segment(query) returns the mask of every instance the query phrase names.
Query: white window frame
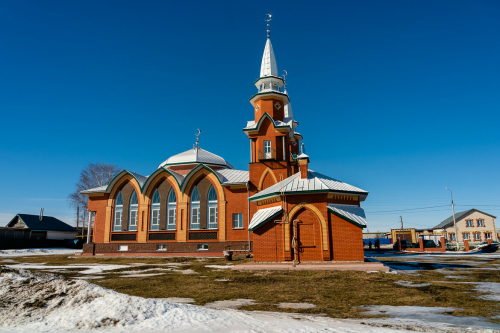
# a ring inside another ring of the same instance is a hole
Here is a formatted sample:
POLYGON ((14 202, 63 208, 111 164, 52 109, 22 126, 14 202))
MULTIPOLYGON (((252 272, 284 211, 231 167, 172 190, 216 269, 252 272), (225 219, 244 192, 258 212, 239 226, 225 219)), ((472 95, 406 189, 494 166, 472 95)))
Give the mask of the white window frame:
MULTIPOLYGON (((122 231, 122 227, 123 207, 123 196, 122 198, 122 204, 120 205, 115 204, 115 212, 113 228, 113 232, 114 232, 122 231)), ((120 192, 117 197, 121 195, 121 192, 120 192)))
POLYGON ((233 213, 233 229, 243 229, 243 213, 233 213))
MULTIPOLYGON (((129 231, 137 231, 137 226, 138 208, 138 204, 130 204, 129 221, 129 231)), ((131 197, 131 201, 132 203, 132 198, 135 193, 136 196, 135 192, 134 192, 131 197)))
POLYGON ((198 201, 196 202, 192 202, 191 205, 191 209, 190 228, 192 230, 199 230, 200 228, 200 202, 198 201))
POLYGON ((466 220, 466 226, 469 227, 473 227, 473 221, 471 220, 466 220), (470 221, 470 226, 469 224, 470 221))
POLYGON ((478 225, 476 226, 480 227, 484 227, 484 220, 482 219, 478 219, 477 222, 478 225))
POLYGON ((176 230, 176 206, 175 202, 174 204, 169 203, 168 205, 167 220, 167 230, 176 230))
MULTIPOLYGON (((150 229, 151 231, 155 231, 159 230, 160 220, 160 203, 152 203, 151 206, 151 220, 150 229)), ((158 190, 154 190, 156 191, 153 194, 153 199, 155 195, 158 190)))
POLYGON ((463 235, 463 239, 466 240, 470 240, 470 238, 469 233, 464 233, 463 235))
POLYGON ((271 158, 272 156, 272 149, 271 140, 265 140, 264 143, 264 155, 266 159, 271 158))
POLYGON ((481 240, 481 237, 480 232, 475 232, 473 233, 474 237, 474 240, 477 241, 481 240))
POLYGON ((176 198, 175 193, 173 188, 172 187, 168 196, 167 203, 167 222, 166 229, 169 230, 176 230, 176 198), (175 201, 170 201, 172 196, 175 196, 175 201))
POLYGON ((455 241, 456 239, 456 234, 452 233, 450 233, 450 241, 455 241))
MULTIPOLYGON (((190 220, 190 224, 189 229, 192 230, 199 230, 200 228, 200 201, 193 201, 190 203, 191 209, 190 220)), ((191 197, 194 196, 192 192, 191 197)), ((198 191, 197 188, 196 187, 196 191, 198 191)), ((199 192, 198 192, 198 196, 199 196, 199 192)))

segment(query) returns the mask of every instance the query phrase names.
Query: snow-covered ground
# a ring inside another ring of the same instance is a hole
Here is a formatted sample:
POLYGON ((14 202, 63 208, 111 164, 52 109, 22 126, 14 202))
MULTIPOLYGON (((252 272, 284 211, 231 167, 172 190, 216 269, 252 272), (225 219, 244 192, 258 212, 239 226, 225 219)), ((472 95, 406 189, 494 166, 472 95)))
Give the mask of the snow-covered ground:
POLYGON ((68 280, 50 273, 32 273, 28 271, 14 269, 9 272, 4 270, 0 277, 0 299, 2 303, 0 310, 0 332, 5 333, 50 332, 62 332, 73 331, 84 332, 96 330, 110 332, 325 332, 393 332, 393 329, 369 326, 351 321, 342 321, 319 316, 307 316, 296 314, 249 312, 233 310, 215 310, 194 305, 172 303, 164 300, 148 299, 121 294, 92 284, 82 280, 68 280))
MULTIPOLYGON (((330 332, 405 332, 413 331, 440 332, 500 332, 500 326, 487 322, 482 318, 463 318, 442 314, 453 309, 444 308, 371 306, 365 308, 368 314, 383 314, 391 317, 357 320, 340 320, 319 316, 285 313, 239 311, 230 309, 232 303, 251 304, 252 300, 243 300, 225 301, 206 307, 178 303, 163 299, 148 299, 121 294, 98 286, 83 280, 65 279, 52 273, 34 273, 26 270, 4 268, 0 273, 0 333, 58 332, 89 332, 104 331, 108 333, 129 332, 330 332), (225 309, 216 310, 209 307, 225 309)), ((494 293, 499 291, 496 286, 488 286, 488 292, 494 293)))
POLYGON ((0 257, 16 257, 29 256, 50 255, 73 255, 77 253, 81 253, 83 251, 80 249, 56 248, 44 248, 40 249, 24 249, 4 250, 0 250, 0 257))

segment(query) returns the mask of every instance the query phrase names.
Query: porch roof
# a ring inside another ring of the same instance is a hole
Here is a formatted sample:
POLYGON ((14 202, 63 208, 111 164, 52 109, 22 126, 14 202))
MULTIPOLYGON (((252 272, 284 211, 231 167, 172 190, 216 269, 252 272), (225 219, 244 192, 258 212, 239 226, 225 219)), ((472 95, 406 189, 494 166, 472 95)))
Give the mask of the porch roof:
POLYGON ((249 226, 249 230, 252 231, 256 229, 274 217, 278 215, 282 211, 282 207, 280 206, 274 206, 276 207, 272 207, 258 210, 253 216, 249 226))

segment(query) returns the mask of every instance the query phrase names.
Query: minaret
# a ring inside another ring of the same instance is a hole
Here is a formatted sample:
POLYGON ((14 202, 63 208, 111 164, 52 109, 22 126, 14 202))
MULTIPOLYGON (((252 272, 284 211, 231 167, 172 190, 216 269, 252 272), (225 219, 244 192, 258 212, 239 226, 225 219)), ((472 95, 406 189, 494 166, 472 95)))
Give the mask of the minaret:
POLYGON ((271 41, 269 23, 272 15, 268 14, 267 37, 261 64, 260 76, 254 83, 258 91, 249 99, 254 109, 254 120, 249 122, 244 131, 250 138, 250 181, 258 191, 262 190, 282 179, 286 178, 298 171, 298 163, 292 156, 297 156, 298 152, 299 142, 302 138, 295 130, 298 125, 293 116, 284 78, 279 76, 278 68, 275 55, 271 41))

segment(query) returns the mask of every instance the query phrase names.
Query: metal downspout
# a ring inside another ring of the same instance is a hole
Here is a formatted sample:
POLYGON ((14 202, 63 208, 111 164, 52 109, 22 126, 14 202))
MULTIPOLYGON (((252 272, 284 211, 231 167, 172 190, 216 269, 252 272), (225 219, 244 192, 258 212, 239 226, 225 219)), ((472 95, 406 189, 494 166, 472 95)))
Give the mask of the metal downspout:
POLYGON ((247 181, 246 185, 247 191, 247 219, 248 223, 247 227, 248 231, 248 243, 249 253, 250 255, 251 247, 250 232, 249 228, 250 222, 250 217, 249 200, 249 186, 247 181))

